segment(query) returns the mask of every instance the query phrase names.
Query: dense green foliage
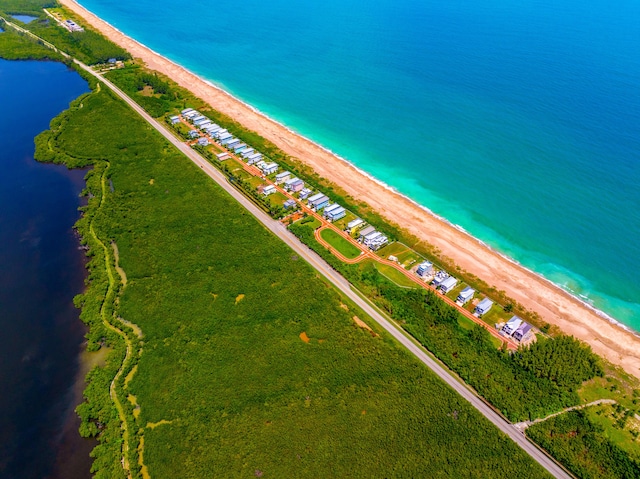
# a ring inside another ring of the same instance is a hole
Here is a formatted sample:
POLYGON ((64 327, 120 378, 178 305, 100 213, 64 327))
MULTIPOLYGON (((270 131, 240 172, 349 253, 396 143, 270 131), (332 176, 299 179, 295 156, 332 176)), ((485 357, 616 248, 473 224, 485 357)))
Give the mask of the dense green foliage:
POLYGON ((532 426, 527 429, 527 435, 547 450, 566 467, 580 479, 640 479, 640 463, 631 459, 627 453, 614 444, 604 435, 601 427, 589 421, 587 414, 583 411, 572 411, 532 426))
POLYGON ((62 61, 63 57, 50 49, 42 45, 35 40, 24 34, 19 33, 15 30, 7 26, 0 19, 0 27, 6 30, 0 33, 0 58, 11 60, 38 60, 49 59, 62 61))
POLYGON ((0 11, 8 13, 32 14, 36 16, 42 13, 42 8, 50 8, 56 6, 57 2, 54 0, 0 0, 0 11))
POLYGON ((554 382, 560 387, 574 390, 580 387, 583 382, 597 376, 601 376, 603 372, 599 359, 592 352, 589 346, 572 337, 562 336, 553 340, 543 339, 525 349, 521 349, 514 357, 515 362, 521 367, 533 373, 536 377, 549 379, 554 382))
MULTIPOLYGON (((475 477, 543 477, 540 467, 385 334, 376 337, 355 325, 350 316, 363 313, 343 308, 341 295, 319 279, 318 275, 132 112, 103 89, 82 99, 83 108, 74 109, 55 122, 56 132, 48 136, 46 155, 74 157, 74 163, 98 161, 87 185, 92 195, 86 216, 103 242, 116 241, 128 282, 117 305, 117 314, 143 328, 145 349, 128 389, 141 407, 136 436, 144 435, 144 459, 153 477, 239 477, 263 473, 272 477, 384 476, 475 477), (108 160, 107 174, 115 189, 107 190, 103 206, 97 208, 101 192, 97 183, 108 160), (148 424, 169 421, 154 428, 148 424), (299 336, 305 331, 308 343, 299 336)), ((110 371, 94 370, 82 415, 112 424, 114 412, 106 397, 110 371)), ((107 285, 100 269, 99 249, 90 243, 93 256, 89 289, 78 301, 84 306, 83 316, 97 314, 107 285)), ((115 443, 107 441, 96 452, 101 477, 119 477, 115 443)), ((92 434, 99 430, 85 420, 84 429, 92 434)), ((94 322, 90 320, 93 340, 107 332, 93 333, 94 322)))
MULTIPOLYGON (((79 32, 71 32, 61 26, 42 12, 40 7, 36 11, 30 10, 30 7, 20 8, 16 6, 12 9, 17 12, 35 15, 39 19, 22 26, 26 29, 45 40, 53 44, 61 50, 90 65, 104 63, 111 58, 115 58, 119 60, 126 60, 131 58, 128 52, 85 25, 85 31, 79 32)), ((3 6, 5 0, 0 0, 0 12, 7 11, 8 7, 3 6)))
POLYGON ((154 74, 149 73, 138 66, 133 66, 123 69, 115 70, 107 73, 107 77, 117 85, 137 102, 151 115, 157 118, 173 110, 175 105, 180 106, 182 90, 173 87, 166 81, 154 74), (155 95, 152 96, 143 94, 143 91, 146 86, 150 87, 155 95))
POLYGON ((419 289, 408 289, 400 287, 387 279, 372 266, 362 268, 342 263, 315 239, 312 227, 298 223, 289 226, 291 231, 314 250, 398 322, 421 343, 513 422, 546 416, 565 407, 579 404, 579 398, 575 390, 577 378, 581 382, 598 374, 597 357, 588 349, 572 338, 559 338, 556 346, 555 340, 546 341, 538 347, 513 355, 497 350, 490 340, 490 336, 483 328, 477 327, 470 330, 460 326, 458 311, 442 301, 436 293, 419 289), (592 367, 575 365, 576 371, 550 374, 546 371, 556 371, 571 364, 574 353, 581 363, 592 367))

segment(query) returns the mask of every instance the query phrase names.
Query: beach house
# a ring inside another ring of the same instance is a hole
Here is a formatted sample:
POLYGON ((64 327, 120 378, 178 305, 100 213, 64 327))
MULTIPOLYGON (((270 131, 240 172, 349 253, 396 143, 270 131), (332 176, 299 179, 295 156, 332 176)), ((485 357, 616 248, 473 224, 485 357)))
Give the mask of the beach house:
POLYGON ((344 207, 338 206, 338 208, 334 209, 328 213, 325 213, 325 215, 329 221, 333 222, 338 220, 342 218, 346 215, 346 211, 344 207))
POLYGON ((368 235, 376 231, 374 226, 368 226, 360 231, 359 230, 358 238, 360 242, 364 241, 364 238, 368 235))
POLYGON ((423 277, 429 277, 433 275, 433 265, 432 263, 428 261, 424 261, 418 265, 416 272, 419 276, 423 277))
POLYGON ((364 225, 364 221, 360 218, 356 218, 348 223, 345 229, 345 231, 349 233, 350 234, 355 231, 360 227, 364 225))
POLYGON ((444 281, 449 277, 449 274, 444 271, 437 271, 432 282, 432 285, 437 289, 442 283, 444 281))
POLYGON ((383 234, 379 232, 376 232, 374 237, 367 241, 365 237, 366 244, 372 251, 376 251, 388 243, 388 237, 383 234))
POLYGON ((484 298, 481 302, 476 305, 474 312, 475 315, 479 317, 485 314, 490 310, 493 305, 493 301, 487 298, 484 298))
POLYGON ((202 146, 206 146, 209 145, 209 142, 207 138, 206 137, 202 137, 198 139, 198 145, 202 146))
POLYGON ((329 198, 320 192, 318 195, 315 195, 308 200, 308 206, 317 211, 325 207, 329 204, 329 198))
POLYGON ((190 132, 189 130, 188 136, 193 139, 194 138, 196 138, 200 136, 199 132, 196 130, 191 130, 190 132))
POLYGON ((308 196, 307 202, 308 206, 312 206, 313 202, 325 196, 324 195, 323 193, 317 193, 313 195, 309 197, 308 196))
POLYGON ((513 316, 502 328, 501 333, 506 336, 510 336, 515 333, 522 324, 523 320, 517 316, 513 316))
POLYGON ((446 294, 453 290, 457 284, 458 280, 455 278, 451 276, 450 276, 443 281, 442 281, 439 287, 440 291, 444 294, 446 294))
POLYGON ((247 146, 245 143, 241 143, 238 145, 234 145, 234 147, 233 148, 235 153, 239 153, 244 150, 247 146))
POLYGON ((296 200, 290 199, 286 201, 285 202, 283 205, 285 209, 289 209, 295 207, 297 204, 296 200))
POLYGON ((244 150, 243 150, 241 154, 245 159, 255 153, 255 151, 253 148, 249 147, 244 150))
POLYGON ((329 212, 340 207, 340 205, 336 203, 335 203, 328 205, 324 208, 323 215, 324 216, 326 217, 329 212))
POLYGON ((220 137, 228 133, 229 132, 225 129, 223 128, 216 131, 215 136, 216 138, 220 139, 220 137))
POLYGON ((460 305, 464 305, 465 304, 471 299, 472 299, 474 294, 475 294, 475 290, 468 286, 462 290, 459 294, 456 300, 460 305))
POLYGON ((270 175, 277 172, 279 167, 277 163, 272 162, 265 164, 262 168, 263 173, 266 175, 270 175))
POLYGON ((275 183, 278 184, 284 183, 291 178, 291 173, 288 171, 283 171, 285 172, 278 173, 275 178, 275 183))
POLYGON ((312 190, 308 188, 302 188, 300 191, 299 197, 302 201, 303 200, 307 199, 312 192, 312 190))
POLYGON ((218 161, 222 161, 230 158, 230 157, 229 153, 225 152, 217 154, 216 153, 216 157, 218 161))
POLYGON ((520 342, 526 341, 532 334, 532 326, 524 321, 516 330, 513 334, 513 338, 520 342))
POLYGON ((69 19, 68 19, 63 22, 63 24, 69 31, 74 32, 83 32, 84 28, 79 26, 73 21, 69 19))
POLYGON ((180 122, 180 120, 179 116, 171 116, 169 119, 172 125, 174 125, 180 122))
POLYGON ((250 165, 254 164, 260 161, 262 161, 261 160, 263 156, 261 153, 255 153, 247 157, 247 163, 250 165))
POLYGON ((304 188, 304 182, 300 179, 296 177, 295 178, 291 178, 285 181, 285 189, 290 192, 294 193, 300 191, 304 188))
POLYGON ((267 196, 276 192, 276 189, 274 185, 268 185, 263 188, 262 192, 264 196, 267 196))

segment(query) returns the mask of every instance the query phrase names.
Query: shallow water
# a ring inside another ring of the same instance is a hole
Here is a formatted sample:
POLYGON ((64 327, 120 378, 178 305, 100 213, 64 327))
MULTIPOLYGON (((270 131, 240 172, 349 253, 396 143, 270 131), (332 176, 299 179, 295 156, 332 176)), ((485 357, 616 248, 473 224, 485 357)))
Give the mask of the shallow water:
POLYGON ((48 126, 50 120, 67 107, 70 101, 88 90, 86 82, 62 64, 49 62, 11 62, 0 60, 0 100, 5 113, 0 116, 0 255, 0 420, 0 477, 13 479, 38 478, 90 478, 89 453, 95 443, 80 438, 74 408, 81 399, 80 357, 85 329, 72 302, 74 296, 82 291, 85 274, 84 257, 72 228, 79 215, 80 197, 85 171, 69 171, 64 167, 37 163, 33 159, 33 138, 48 126))
POLYGON ((22 22, 23 23, 27 24, 37 19, 38 17, 28 15, 14 14, 15 15, 11 15, 11 17, 22 22))

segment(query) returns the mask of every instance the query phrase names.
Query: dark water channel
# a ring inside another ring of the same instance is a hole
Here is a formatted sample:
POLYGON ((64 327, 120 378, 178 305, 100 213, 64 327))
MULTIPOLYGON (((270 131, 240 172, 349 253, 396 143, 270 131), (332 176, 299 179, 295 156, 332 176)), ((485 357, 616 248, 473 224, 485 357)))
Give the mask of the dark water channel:
POLYGON ((73 297, 82 291, 85 274, 84 257, 72 228, 79 215, 78 210, 85 171, 69 171, 64 167, 37 163, 33 159, 33 138, 48 126, 51 119, 68 106, 69 102, 88 90, 87 82, 60 63, 0 60, 0 207, 0 479, 89 478, 91 441, 80 438, 77 432, 78 421, 73 411, 82 391, 81 352, 85 330, 72 303, 73 297))

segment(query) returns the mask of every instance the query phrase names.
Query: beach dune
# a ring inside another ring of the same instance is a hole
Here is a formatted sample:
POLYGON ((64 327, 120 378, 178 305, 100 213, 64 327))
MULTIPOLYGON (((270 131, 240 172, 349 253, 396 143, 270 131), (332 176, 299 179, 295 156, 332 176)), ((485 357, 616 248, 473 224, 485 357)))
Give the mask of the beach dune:
POLYGON ((529 309, 536 312, 547 322, 557 326, 563 331, 588 343, 597 354, 622 367, 629 373, 640 378, 640 337, 609 320, 600 313, 545 279, 492 250, 475 239, 425 210, 418 205, 365 175, 350 164, 314 143, 261 114, 235 98, 127 36, 93 14, 73 0, 59 0, 63 5, 85 19, 88 23, 141 60, 150 68, 166 75, 208 103, 215 109, 233 118, 248 128, 254 130, 287 153, 313 168, 319 175, 339 185, 351 196, 365 202, 389 220, 402 226, 419 238, 439 249, 442 254, 452 259, 463 269, 476 275, 499 290, 504 290, 509 296, 529 309))

